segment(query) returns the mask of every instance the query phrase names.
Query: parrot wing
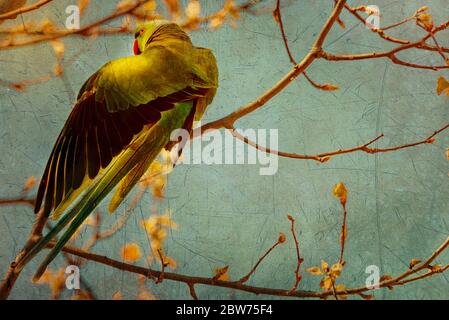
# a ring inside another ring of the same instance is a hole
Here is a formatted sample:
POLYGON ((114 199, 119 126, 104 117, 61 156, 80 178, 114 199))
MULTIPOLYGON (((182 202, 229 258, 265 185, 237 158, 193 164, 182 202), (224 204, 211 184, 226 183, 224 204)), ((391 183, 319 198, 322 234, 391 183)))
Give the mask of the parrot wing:
POLYGON ((204 106, 211 102, 217 86, 217 77, 215 60, 210 50, 190 48, 194 51, 177 54, 163 47, 156 47, 138 56, 120 59, 110 62, 89 78, 82 87, 75 105, 56 142, 45 170, 38 190, 35 211, 43 210, 48 217, 54 209, 53 217, 58 218, 73 201, 84 192, 77 202, 58 222, 27 254, 15 268, 19 270, 51 241, 62 229, 71 224, 39 268, 35 277, 39 278, 50 263, 81 224, 107 194, 123 179, 130 173, 116 203, 120 202, 138 180, 137 175, 142 174, 164 146, 168 143, 172 131, 185 125, 186 121, 192 121, 197 105, 204 106), (204 56, 206 50, 212 60, 212 69, 208 70, 211 64, 204 56), (197 66, 204 62, 204 66, 197 66))

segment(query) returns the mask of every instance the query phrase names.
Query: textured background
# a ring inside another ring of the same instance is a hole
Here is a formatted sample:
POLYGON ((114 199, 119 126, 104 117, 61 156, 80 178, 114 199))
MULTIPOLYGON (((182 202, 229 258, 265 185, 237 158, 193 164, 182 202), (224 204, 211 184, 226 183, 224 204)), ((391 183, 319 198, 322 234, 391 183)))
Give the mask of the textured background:
MULTIPOLYGON (((178 273, 210 276, 215 268, 230 265, 230 278, 235 279, 247 272, 265 250, 275 242, 280 230, 288 234, 288 242, 267 258, 249 283, 253 285, 288 288, 292 285, 295 262, 294 244, 290 237, 287 212, 297 217, 302 252, 305 259, 304 268, 319 264, 321 258, 334 263, 339 255, 338 237, 342 216, 339 202, 330 194, 334 184, 343 180, 349 188, 347 262, 342 280, 348 287, 365 283, 367 265, 377 264, 384 273, 396 274, 406 269, 411 258, 425 258, 449 233, 448 198, 449 166, 444 154, 449 142, 447 133, 440 136, 434 144, 387 154, 371 155, 356 153, 338 157, 324 164, 280 158, 278 173, 273 176, 260 176, 256 165, 196 165, 180 166, 170 175, 166 199, 160 208, 169 207, 180 228, 170 233, 166 245, 167 253, 178 261, 178 273)), ((316 62, 308 72, 317 81, 338 84, 342 90, 335 92, 318 92, 302 80, 296 81, 264 107, 238 123, 239 128, 279 128, 280 150, 304 153, 315 153, 363 144, 382 132, 386 135, 377 146, 390 146, 420 140, 449 121, 448 100, 435 95, 437 73, 400 67, 383 60, 335 63, 316 62)), ((0 197, 18 196, 27 177, 41 175, 53 144, 70 110, 74 94, 85 79, 108 60, 130 55, 132 40, 130 36, 98 38, 95 42, 74 38, 66 39, 66 82, 57 79, 29 88, 24 94, 0 86, 0 197)), ((213 105, 207 112, 205 121, 215 119, 256 98, 290 69, 277 26, 269 13, 258 17, 244 15, 236 30, 228 26, 215 32, 198 31, 191 35, 195 44, 212 48, 218 58, 221 86, 213 105)), ((290 1, 283 15, 294 54, 298 59, 305 54, 329 13, 331 1, 327 0, 290 1)), ((22 49, 0 52, 0 78, 15 81, 37 77, 52 70, 54 59, 50 46, 45 44, 22 49)), ((33 221, 33 215, 28 207, 1 207, 0 212, 0 272, 2 276, 22 245, 33 221)), ((335 27, 327 38, 326 49, 336 53, 356 53, 382 50, 388 47, 345 12, 342 17, 348 26, 345 30, 335 27)), ((100 298, 109 299, 114 291, 121 291, 127 299, 135 297, 136 277, 91 262, 82 272, 100 298)), ((96 252, 119 259, 119 249, 126 242, 140 242, 149 255, 146 237, 139 225, 142 218, 148 216, 151 199, 148 195, 120 233, 95 247, 96 252)), ((383 26, 408 16, 422 5, 429 5, 437 23, 449 17, 446 0, 400 1, 375 0, 371 2, 381 7, 383 26)), ((400 299, 449 298, 449 276, 442 275, 391 291, 378 291, 375 298, 400 299)), ((29 285, 33 266, 28 266, 12 293, 12 298, 44 299, 49 297, 48 286, 29 285)), ((190 298, 185 284, 166 281, 159 285, 149 284, 151 291, 159 298, 190 298)), ((197 286, 199 298, 254 298, 254 295, 218 288, 197 286)), ((39 10, 39 17, 47 16, 61 25, 65 22, 65 8, 72 1, 58 1, 39 10)), ((82 21, 86 23, 106 14, 114 7, 116 1, 94 1, 82 21)), ((406 56, 411 62, 442 63, 437 55, 413 51, 406 56)), ((394 33, 403 37, 416 39, 420 36, 413 24, 394 33)), ((306 275, 300 286, 304 289, 318 289, 318 278, 306 275)), ((202 1, 205 11, 215 10, 223 1, 202 1)), ((449 44, 447 32, 440 35, 441 42, 449 44)), ((36 14, 23 15, 24 20, 37 18, 36 14)), ((106 226, 114 221, 113 217, 105 217, 106 226)), ((449 254, 444 254, 440 260, 447 263, 449 254)), ((366 4, 358 1, 350 1, 351 5, 366 4)))

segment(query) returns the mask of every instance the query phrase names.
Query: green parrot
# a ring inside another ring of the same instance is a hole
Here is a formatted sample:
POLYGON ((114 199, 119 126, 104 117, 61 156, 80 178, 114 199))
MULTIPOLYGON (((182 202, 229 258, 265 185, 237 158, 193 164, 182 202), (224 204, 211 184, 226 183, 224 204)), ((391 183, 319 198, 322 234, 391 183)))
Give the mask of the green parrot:
POLYGON ((169 140, 173 130, 182 128, 191 132, 194 120, 199 120, 214 97, 218 86, 218 70, 215 58, 211 50, 194 46, 189 37, 177 24, 162 20, 154 20, 137 27, 135 34, 134 55, 109 62, 92 75, 81 88, 74 107, 55 143, 40 183, 35 205, 35 213, 43 210, 45 215, 59 220, 55 226, 26 254, 16 267, 19 271, 62 230, 69 225, 56 244, 39 267, 34 277, 36 281, 83 222, 114 187, 118 185, 108 209, 111 213, 117 208, 163 148, 169 150, 175 143, 169 140))

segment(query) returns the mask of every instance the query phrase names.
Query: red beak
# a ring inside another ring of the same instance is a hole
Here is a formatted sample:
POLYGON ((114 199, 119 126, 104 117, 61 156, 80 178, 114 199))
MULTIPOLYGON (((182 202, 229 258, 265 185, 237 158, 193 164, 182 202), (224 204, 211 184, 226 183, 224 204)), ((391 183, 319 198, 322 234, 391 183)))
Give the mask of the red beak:
POLYGON ((135 55, 139 55, 141 52, 139 48, 137 39, 135 39, 133 49, 135 55))

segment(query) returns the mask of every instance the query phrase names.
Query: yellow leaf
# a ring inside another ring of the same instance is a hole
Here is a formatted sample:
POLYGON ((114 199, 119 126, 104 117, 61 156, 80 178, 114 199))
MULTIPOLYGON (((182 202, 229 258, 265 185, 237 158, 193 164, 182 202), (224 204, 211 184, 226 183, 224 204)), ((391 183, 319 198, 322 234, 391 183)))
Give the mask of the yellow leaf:
POLYGON ((26 181, 23 188, 23 191, 26 192, 30 191, 34 186, 36 182, 36 178, 34 176, 30 176, 26 181))
POLYGON ((141 250, 138 244, 134 243, 130 243, 125 245, 122 249, 122 259, 125 261, 130 262, 134 262, 140 259, 142 255, 141 250))
POLYGON ((344 183, 342 182, 340 182, 334 187, 333 192, 334 196, 340 199, 341 204, 345 204, 347 200, 347 195, 348 191, 344 183))
POLYGON ((58 60, 60 60, 63 58, 65 50, 65 47, 63 42, 59 40, 53 40, 49 43, 51 44, 54 51, 55 55, 58 60))
POLYGON ((326 261, 322 260, 321 261, 321 270, 326 273, 329 272, 329 265, 326 261))
POLYGON ((420 14, 426 12, 428 10, 428 6, 424 6, 420 8, 416 11, 416 14, 420 14))
POLYGON ((311 274, 316 276, 323 275, 323 273, 320 268, 315 266, 316 267, 311 267, 305 270, 311 274))
POLYGON ((320 286, 323 290, 327 291, 331 289, 332 287, 332 281, 330 277, 329 276, 325 276, 320 282, 320 286))
POLYGON ((226 266, 222 268, 218 268, 214 270, 214 277, 213 277, 215 280, 228 281, 229 279, 228 273, 229 267, 230 266, 226 266))
POLYGON ((339 86, 331 84, 325 83, 327 84, 322 84, 318 86, 320 90, 329 91, 334 91, 339 90, 339 86))
POLYGON ((437 265, 431 266, 429 266, 429 268, 432 272, 436 272, 437 273, 442 271, 442 266, 438 264, 437 265))
POLYGON ((199 18, 201 11, 201 6, 199 1, 197 0, 191 0, 188 4, 185 10, 186 17, 190 20, 195 20, 199 18))
POLYGON ((209 23, 209 28, 213 30, 216 29, 220 28, 223 24, 224 20, 224 17, 222 16, 216 16, 211 19, 209 23))
POLYGON ((343 268, 343 264, 339 263, 337 263, 332 266, 330 271, 331 275, 335 278, 339 277, 343 268))
POLYGON ((434 25, 432 15, 428 13, 424 13, 416 16, 416 18, 417 22, 422 24, 427 30, 431 30, 432 29, 434 25))
POLYGON ((411 269, 421 262, 421 260, 417 259, 413 258, 415 259, 412 259, 409 265, 410 270, 411 269))
POLYGON ((449 82, 442 76, 438 78, 437 87, 437 94, 440 95, 444 92, 445 94, 449 96, 449 82))

